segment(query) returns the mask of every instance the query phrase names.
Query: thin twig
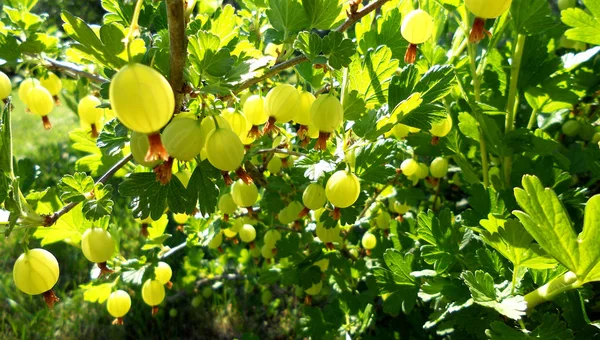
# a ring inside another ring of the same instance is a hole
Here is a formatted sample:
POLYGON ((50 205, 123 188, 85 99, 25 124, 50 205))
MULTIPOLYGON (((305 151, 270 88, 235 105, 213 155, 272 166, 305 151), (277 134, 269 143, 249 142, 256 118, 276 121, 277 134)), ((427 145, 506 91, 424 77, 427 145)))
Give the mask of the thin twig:
MULTIPOLYGON (((118 162, 105 173, 94 185, 104 184, 119 170, 129 162, 132 158, 132 154, 129 154, 122 159, 118 162)), ((48 227, 54 224, 61 217, 70 211, 81 202, 72 202, 62 207, 59 211, 47 216, 43 226, 48 227)))
POLYGON ((184 18, 184 14, 183 1, 179 0, 166 0, 169 36, 170 58, 170 83, 175 96, 176 110, 176 114, 180 110, 184 95, 183 93, 184 81, 184 71, 186 63, 187 53, 187 45, 188 41, 185 33, 186 25, 184 18))
POLYGON ((212 277, 213 278, 204 278, 197 281, 196 282, 196 287, 200 287, 201 286, 209 283, 215 281, 230 280, 228 281, 242 280, 246 279, 246 276, 238 273, 227 273, 229 274, 224 274, 212 277))
POLYGON ((187 239, 186 241, 172 248, 161 256, 160 259, 163 259, 168 257, 180 250, 185 248, 187 244, 187 239))
POLYGON ((109 81, 109 80, 99 75, 94 74, 83 70, 76 65, 71 63, 60 61, 47 57, 43 57, 44 63, 45 61, 48 65, 45 67, 53 69, 58 69, 62 71, 66 74, 74 78, 78 76, 86 78, 96 83, 104 83, 109 81))
MULTIPOLYGON (((228 95, 221 98, 223 101, 227 101, 233 98, 237 94, 246 89, 266 79, 273 77, 284 70, 292 67, 309 60, 304 54, 273 66, 271 69, 261 76, 248 80, 242 83, 228 95)), ((389 0, 378 0, 369 4, 360 10, 350 14, 346 21, 338 27, 335 31, 340 32, 344 32, 355 23, 371 12, 378 9, 389 0)))

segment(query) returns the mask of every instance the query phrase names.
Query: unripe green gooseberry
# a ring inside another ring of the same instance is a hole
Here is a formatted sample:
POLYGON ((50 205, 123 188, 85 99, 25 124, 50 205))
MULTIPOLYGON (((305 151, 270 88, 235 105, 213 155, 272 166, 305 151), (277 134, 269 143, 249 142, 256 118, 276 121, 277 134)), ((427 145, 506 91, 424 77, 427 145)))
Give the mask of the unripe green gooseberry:
POLYGON ((223 128, 216 128, 209 136, 206 143, 206 147, 207 157, 210 163, 216 168, 222 171, 234 171, 241 166, 245 153, 244 146, 237 135, 232 130, 223 128))
POLYGON ((341 169, 332 175, 327 182, 326 187, 326 197, 336 208, 345 208, 354 204, 358 198, 360 193, 360 183, 358 177, 352 173, 341 169))
POLYGON ((197 119, 184 117, 174 119, 167 125, 162 134, 162 142, 170 156, 181 161, 190 161, 200 154, 203 148, 206 139, 200 123, 197 119))
POLYGON ((418 179, 423 179, 427 177, 429 173, 429 169, 427 165, 424 163, 419 162, 418 165, 419 165, 419 169, 417 171, 415 175, 416 175, 418 179))
POLYGON ((600 143, 600 132, 595 132, 595 133, 592 138, 591 143, 600 143))
POLYGON ((579 132, 581 128, 581 125, 577 120, 573 119, 574 120, 569 120, 563 124, 562 129, 563 134, 570 137, 576 137, 579 132))
POLYGON ((176 213, 172 215, 173 217, 173 219, 177 224, 182 225, 186 223, 189 219, 190 216, 184 213, 176 213))
POLYGON ((402 21, 401 32, 402 36, 410 43, 415 45, 422 44, 430 38, 433 32, 434 25, 433 18, 426 12, 420 9, 412 11, 405 16, 402 21))
POLYGON ((162 285, 167 284, 171 280, 172 274, 172 270, 170 266, 167 263, 160 261, 155 268, 155 277, 162 285))
POLYGON ((60 92, 62 88, 62 82, 60 78, 55 74, 51 72, 48 72, 45 76, 40 79, 40 84, 48 90, 53 96, 57 96, 60 92))
POLYGON ((308 289, 305 290, 306 294, 313 296, 317 295, 321 292, 323 285, 323 281, 319 281, 318 283, 314 284, 308 289))
POLYGON ((84 256, 90 261, 96 263, 103 263, 109 260, 115 252, 115 242, 110 233, 102 228, 91 228, 86 230, 82 236, 81 247, 84 256))
POLYGON ((321 270, 323 272, 324 272, 328 269, 329 263, 329 259, 325 258, 315 262, 314 265, 318 266, 321 270))
POLYGON ((11 94, 12 90, 12 85, 10 79, 6 74, 1 71, 0 72, 0 100, 3 100, 7 98, 11 94))
POLYGON ((101 101, 97 97, 90 95, 84 97, 79 101, 78 106, 78 114, 81 120, 84 124, 89 125, 97 124, 102 118, 104 114, 104 110, 102 108, 98 108, 99 105, 101 105, 101 101))
POLYGON ((252 222, 257 220, 247 220, 244 217, 235 219, 233 224, 230 228, 237 233, 240 231, 244 224, 256 224, 252 222))
POLYGON ((25 102, 31 112, 39 116, 46 116, 53 110, 55 103, 53 97, 47 89, 40 85, 36 85, 31 88, 27 93, 27 99, 25 102))
POLYGON ((295 118, 299 106, 300 98, 300 94, 294 86, 287 84, 280 84, 270 90, 265 99, 264 109, 267 115, 276 119, 276 122, 283 123, 289 122, 295 118))
POLYGON ((162 74, 150 67, 139 63, 131 63, 120 69, 112 79, 109 89, 109 97, 112 108, 121 122, 128 128, 134 131, 146 134, 151 134, 155 133, 165 126, 171 119, 175 108, 174 93, 168 82, 162 74))
POLYGON ((218 205, 219 210, 224 214, 228 214, 229 215, 234 214, 238 207, 236 203, 235 203, 231 194, 229 193, 225 193, 219 198, 218 205))
POLYGON ((268 290, 264 290, 261 295, 261 301, 263 305, 268 306, 271 302, 273 297, 271 291, 268 290))
POLYGON ((485 19, 491 19, 496 18, 500 16, 510 8, 512 0, 496 0, 492 1, 486 0, 465 0, 465 4, 468 10, 472 13, 477 17, 485 19))
POLYGON ((253 242, 256 237, 256 231, 255 229, 252 225, 248 224, 244 224, 241 229, 238 233, 240 237, 240 238, 243 242, 248 243, 253 242))
POLYGON ((433 178, 440 178, 445 177, 448 171, 449 164, 447 159, 442 157, 436 157, 431 163, 430 168, 430 172, 433 178))
POLYGON ((266 259, 270 259, 274 257, 273 249, 276 247, 265 244, 261 247, 261 253, 262 257, 266 259))
POLYGON ((130 140, 130 147, 134 160, 139 164, 146 167, 152 168, 159 164, 161 160, 149 162, 145 161, 146 154, 148 153, 149 145, 148 137, 144 133, 132 132, 130 140))
POLYGON ((372 233, 368 232, 366 232, 363 236, 361 242, 363 247, 368 250, 374 249, 377 243, 377 238, 372 233))
POLYGON ((406 125, 402 124, 396 124, 392 129, 390 132, 397 139, 403 139, 407 137, 410 131, 410 127, 406 125))
POLYGON ((438 137, 445 137, 451 130, 453 125, 453 121, 451 115, 447 115, 445 119, 437 122, 433 123, 431 129, 429 130, 432 135, 438 137))
POLYGON ((276 243, 281 239, 281 233, 278 231, 274 229, 269 229, 265 234, 263 238, 264 240, 264 244, 269 246, 270 247, 275 247, 276 243))
POLYGON ((145 281, 142 287, 142 297, 144 302, 148 305, 153 307, 158 305, 164 300, 165 296, 165 290, 164 286, 160 281, 156 280, 149 279, 145 281))
POLYGON ((36 295, 44 293, 52 289, 58 280, 60 271, 58 262, 52 253, 40 248, 36 248, 27 251, 18 257, 13 267, 13 279, 17 288, 23 292, 30 295, 36 295))
POLYGON ((237 235, 237 231, 234 230, 230 228, 224 228, 226 229, 222 229, 223 235, 227 238, 233 238, 237 235))
POLYGON ((241 138, 247 136, 248 132, 251 127, 246 117, 240 112, 232 108, 229 108, 222 111, 222 116, 228 123, 232 131, 237 134, 241 138))
POLYGON ((577 1, 575 0, 558 0, 558 7, 561 11, 566 9, 575 7, 577 5, 577 1))
POLYGON ((242 207, 250 207, 255 204, 258 199, 258 189, 254 183, 247 184, 241 180, 234 182, 231 188, 231 193, 233 200, 237 206, 242 207))
POLYGON ((377 227, 377 228, 382 229, 384 230, 389 229, 390 225, 391 218, 390 214, 386 211, 384 210, 380 210, 378 214, 375 218, 375 223, 377 227))
POLYGON ((321 185, 317 183, 310 183, 305 189, 303 193, 302 199, 304 206, 311 210, 316 210, 321 208, 325 205, 327 198, 325 189, 321 185))
POLYGON ((208 247, 211 249, 215 249, 219 248, 222 244, 223 240, 223 235, 220 231, 219 233, 215 234, 212 240, 209 242, 208 247))
POLYGON ((116 318, 121 318, 127 314, 130 309, 131 305, 131 299, 129 294, 125 291, 121 290, 116 291, 111 293, 107 300, 107 309, 110 315, 116 318))
POLYGON ((343 107, 339 99, 332 94, 326 94, 320 96, 316 99, 311 107, 311 118, 314 125, 322 132, 330 133, 338 129, 341 125, 343 121, 343 116, 344 114, 343 107))
POLYGON ((276 174, 280 172, 282 167, 282 162, 281 158, 277 157, 272 157, 268 164, 267 165, 267 170, 272 174, 276 174))
POLYGON ((334 227, 335 228, 330 228, 328 229, 324 227, 323 223, 317 222, 316 231, 317 237, 324 243, 331 243, 336 242, 340 240, 340 228, 339 224, 334 227))
POLYGON ((212 295, 213 291, 211 287, 207 286, 205 287, 204 287, 202 291, 202 295, 204 298, 208 298, 212 295))
POLYGON ((405 176, 409 177, 415 174, 419 169, 419 163, 414 159, 410 158, 405 160, 401 163, 401 168, 402 172, 405 176))
POLYGON ((27 93, 35 86, 41 85, 40 84, 39 80, 33 78, 25 78, 20 84, 18 91, 18 96, 20 100, 28 106, 27 99, 28 101, 27 93))
POLYGON ((310 92, 306 91, 302 91, 300 94, 300 100, 299 104, 298 111, 294 120, 298 124, 307 126, 311 125, 313 121, 311 115, 311 110, 312 106, 316 99, 314 95, 310 92))
POLYGON ((245 116, 251 124, 257 126, 266 123, 269 117, 265 111, 265 102, 264 98, 258 95, 253 95, 247 98, 243 106, 243 112, 245 116))

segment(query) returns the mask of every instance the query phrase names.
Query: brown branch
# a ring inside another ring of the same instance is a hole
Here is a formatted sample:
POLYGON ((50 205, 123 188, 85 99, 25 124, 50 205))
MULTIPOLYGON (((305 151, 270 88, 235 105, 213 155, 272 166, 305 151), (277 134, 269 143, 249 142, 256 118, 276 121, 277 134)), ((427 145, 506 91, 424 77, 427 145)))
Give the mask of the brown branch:
MULTIPOLYGON (((226 101, 231 100, 235 95, 248 88, 256 84, 276 75, 284 70, 302 63, 308 61, 308 57, 301 55, 281 63, 274 66, 261 76, 243 82, 234 90, 228 95, 222 97, 221 100, 226 101)), ((362 18, 371 12, 378 9, 389 0, 377 0, 369 4, 359 11, 349 14, 349 16, 344 23, 339 26, 336 30, 338 32, 343 32, 345 31, 362 18)))
POLYGON ((104 83, 109 81, 109 80, 99 75, 93 74, 89 72, 83 70, 73 64, 56 60, 48 57, 43 57, 44 62, 47 63, 46 67, 50 69, 57 69, 62 71, 66 74, 74 78, 78 76, 86 78, 96 83, 104 83))
MULTIPOLYGON (((72 202, 62 207, 59 211, 58 211, 50 215, 45 215, 44 227, 49 227, 55 223, 61 217, 70 211, 81 202, 72 202)), ((132 159, 132 154, 129 154, 122 159, 110 168, 94 185, 104 184, 119 170, 132 159)), ((91 194, 89 197, 93 197, 91 194)))
POLYGON ((176 112, 179 112, 183 101, 184 93, 183 94, 184 80, 183 75, 186 64, 187 52, 187 45, 188 41, 185 33, 186 25, 184 17, 184 12, 183 1, 179 0, 165 0, 167 7, 168 27, 169 31, 170 63, 170 83, 175 96, 176 112))

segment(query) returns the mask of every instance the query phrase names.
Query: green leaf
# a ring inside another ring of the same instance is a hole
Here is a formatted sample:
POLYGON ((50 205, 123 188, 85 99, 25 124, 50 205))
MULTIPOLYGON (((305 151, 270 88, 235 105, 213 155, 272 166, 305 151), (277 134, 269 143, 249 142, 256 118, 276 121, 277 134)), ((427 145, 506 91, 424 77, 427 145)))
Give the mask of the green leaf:
POLYGON ((600 195, 596 195, 589 199, 586 205, 584 220, 583 230, 577 239, 580 249, 579 268, 577 275, 581 274, 588 281, 600 281, 600 247, 598 247, 598 240, 600 240, 600 195))
POLYGON ((99 183, 94 188, 94 194, 92 199, 88 200, 83 203, 82 211, 86 218, 87 219, 94 221, 98 220, 103 217, 111 214, 114 203, 111 199, 112 191, 112 186, 99 183))
POLYGON ((307 31, 304 31, 299 33, 293 45, 294 48, 302 52, 311 62, 317 57, 321 54, 323 46, 323 39, 319 35, 315 33, 311 33, 307 31))
POLYGON ((395 150, 397 150, 397 144, 395 140, 385 139, 378 139, 376 142, 367 144, 356 149, 355 153, 356 157, 355 168, 356 175, 363 181, 384 184, 386 183, 396 175, 396 169, 390 164, 392 159, 395 158, 395 150))
POLYGON ((567 328, 566 323, 562 321, 555 315, 547 313, 543 316, 542 323, 531 332, 527 332, 527 330, 521 331, 518 330, 509 326, 503 322, 495 321, 490 324, 490 329, 486 329, 486 335, 493 340, 527 340, 532 339, 555 340, 569 340, 574 338, 571 330, 567 328))
POLYGON ((121 154, 122 150, 125 145, 129 140, 128 134, 129 130, 123 125, 116 118, 105 124, 96 141, 96 145, 104 152, 111 156, 116 156, 121 154))
POLYGON ((470 290, 474 302, 483 306, 495 309, 496 311, 509 318, 517 320, 524 316, 527 309, 527 304, 522 296, 509 297, 503 298, 494 285, 494 280, 491 275, 481 270, 477 270, 476 272, 466 271, 461 274, 461 277, 470 290))
POLYGON ((283 40, 285 41, 300 31, 309 27, 309 21, 303 7, 297 0, 269 0, 269 8, 266 12, 268 18, 271 24, 275 29, 283 34, 283 40))
POLYGON ((389 314, 396 315, 399 311, 401 306, 404 313, 409 313, 413 308, 416 302, 418 289, 415 282, 415 278, 411 275, 414 256, 409 253, 403 256, 397 249, 388 249, 384 254, 384 259, 385 263, 389 269, 381 267, 375 267, 373 270, 377 284, 378 289, 380 294, 390 294, 384 303, 384 311, 389 314))
POLYGON ((11 34, 3 35, 5 34, 0 33, 0 60, 4 60, 9 63, 15 63, 20 58, 19 45, 16 37, 11 34))
POLYGON ((323 38, 323 52, 328 58, 329 65, 335 69, 340 69, 349 65, 351 61, 351 57, 356 54, 356 48, 354 43, 350 39, 346 39, 342 33, 335 31, 333 31, 323 38))
POLYGON ((238 18, 235 14, 235 8, 228 4, 222 7, 218 17, 212 20, 211 25, 210 32, 220 38, 220 44, 216 48, 220 48, 224 47, 237 36, 239 35, 239 27, 237 24, 238 18))
POLYGON ((590 13, 588 13, 582 9, 578 8, 571 8, 561 11, 561 19, 563 23, 572 28, 565 32, 565 36, 569 39, 577 41, 582 41, 591 44, 600 45, 600 2, 593 0, 582 0, 590 13))
POLYGON ((342 4, 337 0, 301 0, 309 23, 309 27, 321 30, 328 30, 335 21, 342 10, 342 4))
POLYGON ((188 203, 187 212, 190 213, 196 208, 196 202, 198 202, 198 208, 202 214, 210 214, 215 211, 219 195, 219 189, 216 183, 217 179, 221 178, 220 172, 210 165, 209 161, 204 161, 197 166, 192 175, 187 189, 188 203))
POLYGON ((102 304, 106 301, 111 293, 113 288, 117 282, 116 280, 109 283, 96 284, 95 282, 91 282, 87 284, 78 286, 83 290, 83 294, 84 300, 94 303, 98 303, 102 304))
POLYGON ((73 209, 58 219, 58 220, 53 226, 44 228, 39 228, 34 232, 34 237, 41 239, 41 245, 43 246, 65 240, 69 243, 74 245, 80 243, 83 232, 92 226, 93 223, 84 218, 82 211, 82 206, 78 205, 73 209))
POLYGON ((387 46, 382 46, 375 50, 369 50, 364 57, 354 56, 349 68, 348 76, 349 80, 348 88, 349 92, 356 90, 363 98, 368 108, 380 104, 387 102, 387 92, 390 81, 399 64, 398 60, 392 58, 391 50, 387 46))
POLYGON ((546 0, 514 0, 511 9, 511 13, 516 29, 519 34, 534 35, 542 33, 557 26, 553 19, 553 16, 549 4, 546 0))
POLYGON ((49 53, 53 53, 57 51, 57 46, 59 39, 55 37, 42 33, 34 33, 27 38, 19 47, 21 52, 24 53, 39 54, 43 52, 49 53))
POLYGON ((67 175, 62 178, 59 183, 58 187, 61 193, 60 199, 66 202, 80 202, 86 200, 86 196, 94 189, 94 181, 91 177, 84 173, 80 172, 77 172, 73 175, 67 175))

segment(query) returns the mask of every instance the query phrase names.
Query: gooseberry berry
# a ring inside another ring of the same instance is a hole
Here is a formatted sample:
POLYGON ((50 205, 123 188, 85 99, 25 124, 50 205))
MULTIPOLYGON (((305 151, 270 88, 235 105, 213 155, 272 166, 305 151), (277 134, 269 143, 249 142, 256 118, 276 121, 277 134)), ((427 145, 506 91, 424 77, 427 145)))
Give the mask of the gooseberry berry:
POLYGON ((253 242, 256 237, 256 231, 255 229, 252 225, 248 224, 244 224, 238 233, 239 233, 240 238, 243 242, 248 243, 253 242))
POLYGON ((316 99, 311 107, 311 119, 316 128, 319 129, 319 139, 315 145, 315 149, 324 150, 331 133, 338 129, 342 125, 344 112, 343 107, 339 99, 332 94, 320 95, 317 99, 316 99))
POLYGON ((307 294, 312 296, 317 295, 321 292, 323 284, 323 281, 319 281, 318 283, 314 284, 308 289, 304 290, 307 294))
POLYGON ((95 96, 88 95, 82 98, 78 104, 78 114, 83 124, 87 126, 91 126, 91 136, 95 139, 98 135, 98 125, 101 120, 104 114, 104 110, 97 106, 101 105, 101 101, 95 96))
POLYGON ((216 128, 209 136, 206 143, 206 147, 207 157, 210 163, 216 168, 224 172, 234 171, 241 166, 244 156, 244 147, 238 136, 231 129, 221 128, 216 128))
POLYGON ((431 128, 429 131, 433 136, 438 137, 444 137, 451 131, 453 124, 452 117, 448 115, 447 114, 446 118, 440 121, 433 123, 431 128))
POLYGON ((391 131, 390 131, 395 138, 399 139, 403 139, 407 137, 410 131, 410 127, 406 125, 402 124, 396 124, 392 129, 391 131))
POLYGON ((240 112, 232 108, 227 108, 222 113, 222 117, 226 120, 230 127, 233 132, 237 134, 240 139, 247 136, 248 132, 250 128, 249 124, 245 116, 240 112))
POLYGON ((35 114, 42 117, 43 125, 46 130, 50 129, 52 126, 47 116, 51 112, 54 107, 54 101, 51 94, 47 89, 40 85, 37 85, 32 87, 27 93, 26 97, 27 97, 26 103, 30 111, 35 114))
POLYGON ((215 249, 219 248, 222 244, 223 240, 223 235, 220 231, 219 233, 215 234, 211 241, 209 242, 208 247, 211 249, 215 249))
POLYGON ((267 170, 272 174, 276 174, 280 172, 282 167, 282 162, 281 158, 277 157, 272 157, 268 164, 267 165, 267 170))
POLYGON ((309 126, 314 124, 313 123, 311 115, 311 110, 312 106, 316 99, 314 95, 310 92, 306 91, 300 91, 300 100, 298 110, 294 121, 300 125, 299 129, 297 131, 298 138, 302 141, 306 139, 306 135, 308 131, 309 126))
POLYGON ((431 162, 430 167, 430 172, 433 178, 441 178, 445 176, 447 174, 449 165, 448 160, 442 157, 437 157, 431 162))
POLYGON ((248 136, 259 137, 260 133, 257 126, 264 124, 268 121, 269 117, 265 111, 265 103, 264 98, 258 95, 252 95, 247 98, 243 106, 243 112, 245 116, 248 120, 252 126, 248 136))
POLYGON ((384 230, 389 229, 390 225, 391 217, 389 213, 388 212, 384 210, 380 210, 378 214, 375 218, 375 223, 378 228, 384 230))
POLYGON ((326 198, 337 208, 345 208, 350 206, 356 202, 360 193, 360 183, 358 177, 354 174, 345 170, 340 170, 332 175, 327 182, 326 187, 326 198))
POLYGON ((165 296, 165 290, 163 285, 160 281, 156 280, 148 279, 144 283, 142 287, 142 298, 145 303, 153 308, 152 314, 155 315, 158 310, 156 307, 164 300, 165 296))
POLYGON ((416 173, 419 169, 419 163, 414 159, 410 158, 405 160, 401 163, 401 169, 403 174, 408 177, 411 176, 416 173))
POLYGON ((173 215, 173 219, 177 224, 182 225, 186 223, 189 219, 190 216, 184 213, 174 213, 173 215))
POLYGON ((167 263, 160 261, 155 268, 155 277, 160 283, 164 285, 168 285, 171 279, 172 275, 172 269, 167 263))
POLYGON ((235 203, 231 194, 227 193, 222 195, 219 199, 218 203, 218 207, 221 212, 226 215, 229 215, 234 214, 238 207, 236 203, 235 203))
POLYGON ((267 231, 264 236, 263 238, 264 240, 264 244, 269 246, 271 247, 275 247, 276 242, 280 240, 281 238, 281 233, 274 229, 270 229, 272 230, 267 231))
POLYGON ((111 316, 116 317, 115 324, 123 324, 122 317, 127 314, 130 309, 131 305, 131 300, 130 295, 126 292, 122 290, 118 290, 111 293, 107 300, 107 309, 111 316))
POLYGON ((368 232, 366 232, 363 236, 361 242, 363 247, 368 250, 374 249, 377 243, 377 238, 372 233, 368 232))
POLYGON ((28 106, 27 99, 28 101, 28 92, 35 86, 41 85, 38 79, 32 78, 26 78, 20 83, 18 91, 18 96, 20 100, 28 106))
POLYGON ((45 76, 40 79, 40 84, 44 87, 50 92, 52 96, 57 97, 60 92, 62 88, 62 82, 60 78, 55 74, 51 72, 48 72, 45 76))
POLYGON ((13 269, 13 277, 16 287, 23 292, 30 295, 36 295, 49 292, 58 281, 60 271, 58 262, 52 253, 40 248, 36 248, 27 251, 19 256, 15 262, 13 269))
POLYGON ((207 116, 202 119, 201 123, 202 135, 205 136, 205 140, 204 145, 206 145, 206 141, 211 133, 213 131, 216 129, 215 120, 220 128, 231 129, 229 123, 223 116, 219 115, 214 115, 212 116, 207 116))
POLYGON ((416 175, 418 179, 423 179, 427 177, 429 173, 429 167, 424 163, 420 163, 419 161, 418 166, 419 164, 419 168, 417 171, 415 175, 416 175))
POLYGON ((410 43, 404 58, 406 63, 412 64, 416 61, 417 45, 422 44, 430 38, 433 32, 434 25, 433 18, 426 12, 420 9, 409 12, 402 21, 401 32, 402 36, 410 43))
POLYGON ((174 119, 167 125, 162 134, 162 138, 163 144, 170 156, 181 161, 190 161, 200 154, 204 146, 205 140, 205 136, 201 127, 201 123, 196 119, 183 117, 174 119))
POLYGON ((81 248, 84 255, 89 261, 97 263, 104 263, 111 258, 115 250, 115 242, 110 233, 102 228, 88 228, 82 236, 81 248))
POLYGON ((258 199, 258 189, 254 183, 247 184, 241 180, 234 182, 231 188, 231 193, 233 200, 237 206, 242 207, 250 207, 255 204, 258 199))
POLYGON ((6 74, 1 71, 0 72, 0 100, 3 100, 7 98, 11 94, 12 90, 12 85, 10 79, 6 74))
POLYGON ((303 193, 302 200, 305 207, 310 210, 316 210, 321 208, 325 205, 327 198, 325 189, 320 184, 316 183, 310 183, 305 189, 303 193))
POLYGON ((233 238, 237 235, 237 231, 236 231, 231 228, 224 228, 226 229, 222 229, 222 231, 225 237, 228 238, 233 238))
POLYGON ((261 248, 261 255, 266 259, 270 259, 274 257, 274 252, 273 254, 274 247, 266 244, 264 244, 261 248))
POLYGON ((131 63, 119 70, 113 78, 109 88, 109 97, 112 108, 121 122, 128 128, 134 131, 148 135, 150 145, 146 160, 151 161, 159 159, 168 160, 168 155, 160 139, 159 130, 165 126, 170 120, 175 108, 174 93, 168 82, 162 74, 150 67, 139 63, 131 63))
POLYGON ((287 84, 280 84, 271 89, 265 98, 264 107, 265 112, 269 118, 263 130, 264 133, 275 129, 275 122, 282 123, 288 122, 294 119, 299 106, 300 99, 300 95, 298 91, 294 86, 287 84))
POLYGON ((297 201, 293 201, 280 212, 278 216, 279 221, 283 224, 287 224, 291 223, 300 218, 301 213, 305 207, 303 204, 297 201))
POLYGON ((572 8, 576 6, 577 2, 577 0, 558 0, 558 7, 560 11, 570 8, 572 8))
POLYGON ((576 120, 572 119, 574 120, 569 120, 563 124, 562 129, 563 134, 564 134, 569 137, 576 137, 579 132, 581 128, 581 124, 576 120))
POLYGON ((319 239, 324 243, 328 244, 339 241, 340 239, 340 227, 338 223, 334 228, 325 228, 325 227, 322 222, 317 222, 316 230, 316 234, 319 239))

